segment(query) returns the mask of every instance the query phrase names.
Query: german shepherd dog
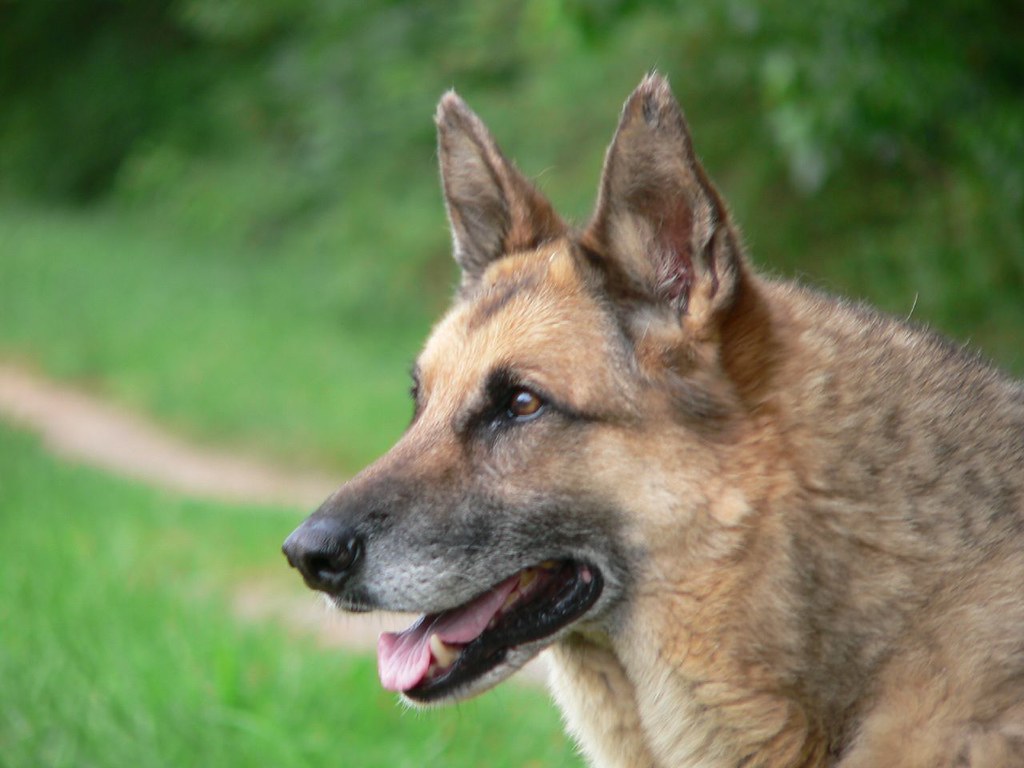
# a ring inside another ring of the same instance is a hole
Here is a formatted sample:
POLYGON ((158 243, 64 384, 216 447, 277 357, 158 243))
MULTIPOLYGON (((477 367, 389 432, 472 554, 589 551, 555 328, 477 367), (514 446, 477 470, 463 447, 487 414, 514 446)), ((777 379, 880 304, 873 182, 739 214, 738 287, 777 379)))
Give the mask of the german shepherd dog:
POLYGON ((415 366, 413 423, 392 450, 337 491, 287 539, 283 550, 311 588, 325 592, 340 609, 423 613, 410 629, 380 637, 379 668, 382 684, 418 704, 454 701, 489 689, 546 648, 552 663, 552 690, 572 734, 593 766, 907 768, 1024 766, 1024 388, 962 348, 899 319, 753 272, 725 205, 694 154, 689 129, 664 77, 648 75, 628 99, 605 161, 595 214, 583 231, 571 229, 502 153, 480 119, 452 92, 437 108, 441 178, 462 280, 452 308, 435 328, 415 366))

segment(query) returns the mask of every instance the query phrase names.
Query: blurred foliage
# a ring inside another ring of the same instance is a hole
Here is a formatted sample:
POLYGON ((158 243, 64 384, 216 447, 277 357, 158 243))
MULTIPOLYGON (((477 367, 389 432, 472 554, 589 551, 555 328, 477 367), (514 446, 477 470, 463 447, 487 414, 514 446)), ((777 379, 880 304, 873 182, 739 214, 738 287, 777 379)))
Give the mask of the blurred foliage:
POLYGON ((605 72, 627 70, 625 81, 633 82, 642 68, 659 67, 710 98, 758 97, 761 116, 788 162, 795 185, 811 192, 851 163, 906 164, 918 172, 960 164, 989 177, 1009 202, 1021 204, 1022 176, 1018 146, 1024 127, 1024 9, 1017 0, 939 0, 935 2, 836 0, 694 3, 680 0, 444 1, 206 0, 3 0, 0 4, 0 94, 7 111, 1 138, 7 184, 25 192, 84 200, 108 193, 126 162, 169 150, 191 157, 235 147, 264 148, 293 169, 320 180, 322 196, 355 161, 397 174, 410 154, 432 144, 430 125, 424 119, 444 82, 518 104, 517 91, 540 92, 568 146, 591 131, 589 123, 572 117, 606 107, 605 72), (381 169, 378 153, 396 161, 381 169))
MULTIPOLYGON (((1024 371, 1024 43, 1024 11, 1018 0, 808 0, 651 0, 423 0, 31 0, 0 0, 0 202, 14 219, 39 220, 19 210, 74 205, 152 234, 129 233, 130 251, 105 255, 107 241, 92 243, 88 275, 121 277, 95 296, 159 293, 147 272, 117 262, 151 257, 156 275, 181 252, 179 283, 205 279, 199 259, 217 259, 227 284, 248 285, 247 271, 276 276, 261 303, 233 296, 241 317, 284 305, 294 291, 272 292, 281 279, 302 289, 313 347, 335 332, 364 349, 395 347, 406 353, 447 301, 455 277, 434 169, 433 107, 443 90, 455 86, 490 125, 501 143, 569 217, 581 221, 592 205, 603 150, 614 129, 618 107, 647 69, 669 74, 706 165, 732 206, 760 267, 802 277, 973 339, 1010 366, 1024 371)), ((112 342, 101 361, 75 325, 63 341, 79 355, 64 370, 100 379, 128 370, 132 388, 148 393, 143 364, 112 342)), ((23 253, 10 261, 7 281, 32 280, 40 292, 50 283, 31 275, 33 230, 16 233, 23 253)), ((47 335, 26 311, 3 322, 37 345, 47 335)), ((167 299, 171 316, 193 311, 183 297, 207 294, 198 284, 167 299)), ((264 380, 258 363, 238 360, 237 378, 264 380)), ((237 334, 258 348, 259 322, 237 334)), ((404 402, 388 425, 396 431, 405 417, 404 402)), ((46 305, 43 294, 17 306, 46 305)), ((158 407, 163 392, 141 396, 158 407)), ((208 357, 223 354, 211 339, 208 357)), ((306 332, 289 325, 280 336, 306 332)), ((260 420, 257 409, 239 420, 260 420)))

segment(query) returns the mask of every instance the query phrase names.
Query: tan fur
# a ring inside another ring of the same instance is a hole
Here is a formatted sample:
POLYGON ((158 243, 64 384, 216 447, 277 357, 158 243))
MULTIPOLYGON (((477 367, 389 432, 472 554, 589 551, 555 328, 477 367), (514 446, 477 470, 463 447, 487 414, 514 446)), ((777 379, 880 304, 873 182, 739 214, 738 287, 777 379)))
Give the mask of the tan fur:
POLYGON ((994 768, 1024 765, 1024 388, 961 349, 904 322, 751 271, 723 203, 693 155, 688 128, 664 80, 652 75, 631 96, 608 154, 595 218, 582 234, 571 231, 500 153, 481 122, 451 93, 438 109, 442 170, 463 281, 457 302, 433 332, 418 362, 418 416, 394 450, 340 491, 317 513, 369 532, 358 586, 373 607, 435 611, 463 602, 498 577, 550 557, 584 557, 605 575, 604 593, 591 612, 554 638, 552 688, 570 731, 594 766, 661 768, 811 767, 994 768), (549 410, 528 424, 481 428, 472 420, 488 396, 483 384, 495 370, 512 370, 517 382, 546 396, 549 410), (474 588, 452 579, 440 563, 480 583, 474 588), (370 526, 367 508, 389 525, 370 526))

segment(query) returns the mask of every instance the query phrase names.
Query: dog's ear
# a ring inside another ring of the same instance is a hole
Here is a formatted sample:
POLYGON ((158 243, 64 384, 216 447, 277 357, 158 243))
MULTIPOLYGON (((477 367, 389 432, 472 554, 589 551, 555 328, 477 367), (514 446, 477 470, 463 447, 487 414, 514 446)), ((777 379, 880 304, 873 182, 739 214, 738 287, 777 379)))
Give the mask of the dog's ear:
POLYGON ((438 129, 439 160, 444 196, 452 230, 455 259, 462 269, 464 286, 476 280, 492 261, 508 253, 530 249, 564 234, 565 227, 546 198, 505 158, 482 121, 454 91, 449 91, 440 101, 435 118, 438 129))
POLYGON ((738 236, 729 223, 727 210, 693 152, 688 126, 664 76, 648 74, 624 105, 617 132, 607 152, 595 214, 582 239, 611 273, 609 285, 632 297, 669 305, 689 323, 705 324, 730 305, 743 273, 743 260, 738 236))

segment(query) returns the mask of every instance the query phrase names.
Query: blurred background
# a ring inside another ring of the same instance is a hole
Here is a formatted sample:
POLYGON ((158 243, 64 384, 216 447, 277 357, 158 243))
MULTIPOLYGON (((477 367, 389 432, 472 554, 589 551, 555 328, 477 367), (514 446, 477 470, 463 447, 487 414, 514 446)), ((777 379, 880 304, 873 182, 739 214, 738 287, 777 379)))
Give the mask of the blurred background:
MULTIPOLYGON (((491 127, 504 149, 570 219, 585 222, 621 103, 649 68, 668 74, 691 124, 697 150, 740 222, 758 268, 869 301, 968 341, 1016 373, 1024 373, 1024 14, 1019 0, 723 0, 525 0, 404 2, 369 0, 0 0, 0 362, 138 413, 187 440, 261 458, 287 470, 316 470, 341 479, 388 448, 410 417, 408 369, 431 323, 445 307, 457 280, 435 168, 433 108, 442 92, 454 86, 491 127)), ((229 503, 149 487, 54 457, 30 433, 0 424, 0 744, 8 765, 352 765, 579 765, 542 691, 510 685, 446 713, 409 714, 378 690, 372 657, 330 648, 287 622, 238 614, 238 590, 250 584, 309 602, 276 550, 305 512, 301 505, 229 503)))

